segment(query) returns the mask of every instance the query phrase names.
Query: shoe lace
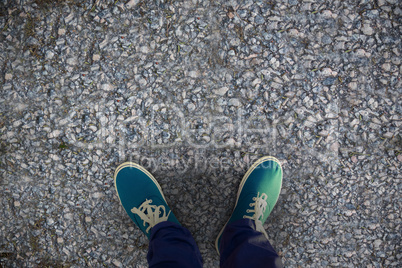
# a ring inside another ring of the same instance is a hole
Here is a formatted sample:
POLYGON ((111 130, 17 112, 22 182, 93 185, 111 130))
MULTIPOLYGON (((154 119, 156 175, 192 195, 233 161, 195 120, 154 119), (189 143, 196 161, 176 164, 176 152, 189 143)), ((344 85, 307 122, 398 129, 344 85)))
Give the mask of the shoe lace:
POLYGON ((250 213, 254 212, 255 213, 251 216, 244 215, 243 218, 248 218, 254 220, 256 225, 256 230, 264 234, 268 240, 268 236, 263 226, 261 219, 263 217, 263 213, 265 212, 267 204, 267 200, 268 196, 264 193, 260 194, 258 191, 257 197, 253 197, 253 199, 254 203, 250 203, 249 205, 250 207, 254 207, 254 209, 247 209, 245 212, 250 213))
POLYGON ((131 209, 131 212, 136 214, 144 221, 143 225, 149 224, 148 228, 146 229, 146 233, 148 233, 150 229, 160 222, 167 221, 171 211, 170 210, 166 216, 166 210, 165 206, 161 205, 157 206, 158 205, 151 205, 152 201, 151 199, 147 199, 137 208, 135 207, 131 209))

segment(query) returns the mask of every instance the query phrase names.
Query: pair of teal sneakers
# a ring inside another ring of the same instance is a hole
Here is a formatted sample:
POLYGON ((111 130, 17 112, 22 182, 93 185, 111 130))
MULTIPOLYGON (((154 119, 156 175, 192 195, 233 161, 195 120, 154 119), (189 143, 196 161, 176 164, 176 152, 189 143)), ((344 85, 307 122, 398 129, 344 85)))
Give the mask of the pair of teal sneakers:
MULTIPOLYGON (((131 162, 125 162, 116 169, 114 176, 115 186, 120 202, 133 222, 141 229, 148 238, 150 238, 151 229, 157 224, 161 222, 168 221, 180 224, 176 217, 172 212, 167 203, 160 186, 156 180, 146 169, 139 165, 131 162)), ((219 255, 220 240, 226 225, 241 219, 247 218, 255 221, 257 231, 259 231, 267 237, 263 225, 277 202, 281 188, 282 182, 282 168, 279 161, 275 157, 268 156, 259 159, 252 165, 244 176, 239 187, 235 206, 231 216, 220 232, 214 244, 219 255)))

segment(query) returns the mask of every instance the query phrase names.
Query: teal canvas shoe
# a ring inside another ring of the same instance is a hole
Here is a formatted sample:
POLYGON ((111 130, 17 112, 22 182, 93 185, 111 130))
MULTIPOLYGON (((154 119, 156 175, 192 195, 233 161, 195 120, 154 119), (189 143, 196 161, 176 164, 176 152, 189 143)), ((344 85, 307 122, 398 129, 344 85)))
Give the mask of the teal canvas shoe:
POLYGON ((171 221, 180 224, 168 206, 160 186, 156 180, 146 169, 139 165, 131 162, 126 162, 117 167, 114 176, 114 180, 117 194, 122 205, 131 219, 144 233, 150 239, 150 230, 157 224, 164 221, 171 221))
POLYGON ((275 157, 268 156, 259 159, 253 164, 244 176, 240 184, 234 209, 230 218, 220 232, 215 242, 215 246, 219 255, 219 249, 221 237, 226 225, 241 219, 246 218, 251 219, 255 221, 257 231, 261 232, 268 238, 263 226, 264 223, 270 214, 278 199, 282 183, 282 168, 279 161, 275 157))

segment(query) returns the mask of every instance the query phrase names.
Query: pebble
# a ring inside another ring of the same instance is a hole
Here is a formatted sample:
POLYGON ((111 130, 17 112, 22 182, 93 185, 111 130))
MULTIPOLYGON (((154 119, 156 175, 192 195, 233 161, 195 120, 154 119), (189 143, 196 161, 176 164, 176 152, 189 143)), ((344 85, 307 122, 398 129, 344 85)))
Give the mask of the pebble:
POLYGON ((60 28, 59 30, 58 28, 58 35, 65 35, 66 31, 64 28, 60 28))
POLYGON ((254 22, 259 25, 264 24, 265 22, 264 18, 261 16, 257 15, 254 19, 254 22))
POLYGON ((362 28, 362 32, 366 35, 372 35, 374 32, 373 28, 368 24, 364 24, 362 28))
POLYGON ((240 99, 235 98, 231 98, 233 99, 230 99, 228 104, 232 106, 240 106, 241 104, 239 100, 240 99))
POLYGON ((68 58, 66 62, 67 62, 68 65, 72 65, 73 66, 78 64, 78 59, 75 57, 71 57, 73 58, 68 58))
POLYGON ((215 89, 213 91, 214 94, 222 96, 226 94, 226 92, 230 89, 227 87, 221 87, 223 88, 215 89))
POLYGON ((358 82, 350 82, 348 85, 348 87, 352 90, 358 89, 357 88, 358 84, 356 83, 358 82))
POLYGON ((46 59, 52 59, 54 57, 54 53, 51 51, 47 51, 46 54, 46 59))
POLYGON ((101 87, 102 90, 107 91, 112 91, 114 88, 114 86, 108 83, 104 84, 102 84, 101 87))
POLYGON ((61 131, 59 130, 55 130, 50 133, 49 134, 49 138, 55 138, 60 136, 61 135, 61 131))
POLYGON ((127 2, 126 5, 127 8, 130 9, 134 8, 139 2, 139 0, 131 0, 127 2))
POLYGON ((115 259, 111 262, 117 267, 122 267, 122 263, 119 261, 115 259))
POLYGON ((98 54, 94 54, 92 58, 93 61, 99 61, 100 59, 100 55, 98 54))
POLYGON ((382 64, 382 69, 385 71, 389 72, 391 69, 391 64, 389 63, 386 63, 382 64))

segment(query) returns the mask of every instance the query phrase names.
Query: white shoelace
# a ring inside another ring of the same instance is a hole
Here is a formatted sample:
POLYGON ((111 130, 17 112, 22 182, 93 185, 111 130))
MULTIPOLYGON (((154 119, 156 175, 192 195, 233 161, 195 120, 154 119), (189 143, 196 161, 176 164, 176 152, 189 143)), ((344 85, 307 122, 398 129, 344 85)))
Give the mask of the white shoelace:
POLYGON ((165 206, 161 205, 157 206, 155 205, 151 205, 152 201, 151 199, 147 199, 140 205, 139 209, 135 207, 131 209, 131 212, 136 214, 144 221, 144 225, 145 227, 148 222, 149 226, 146 230, 147 234, 148 233, 150 229, 160 222, 167 221, 171 211, 166 215, 166 210, 165 206), (162 214, 162 216, 159 215, 162 214))
POLYGON ((256 225, 256 230, 264 234, 268 240, 268 236, 263 226, 261 219, 263 217, 263 213, 265 212, 267 204, 267 195, 264 193, 260 194, 258 191, 257 197, 253 197, 253 199, 254 203, 249 203, 250 207, 254 207, 254 209, 247 209, 247 213, 251 213, 253 212, 255 213, 251 216, 244 215, 243 218, 248 218, 254 220, 256 225))

